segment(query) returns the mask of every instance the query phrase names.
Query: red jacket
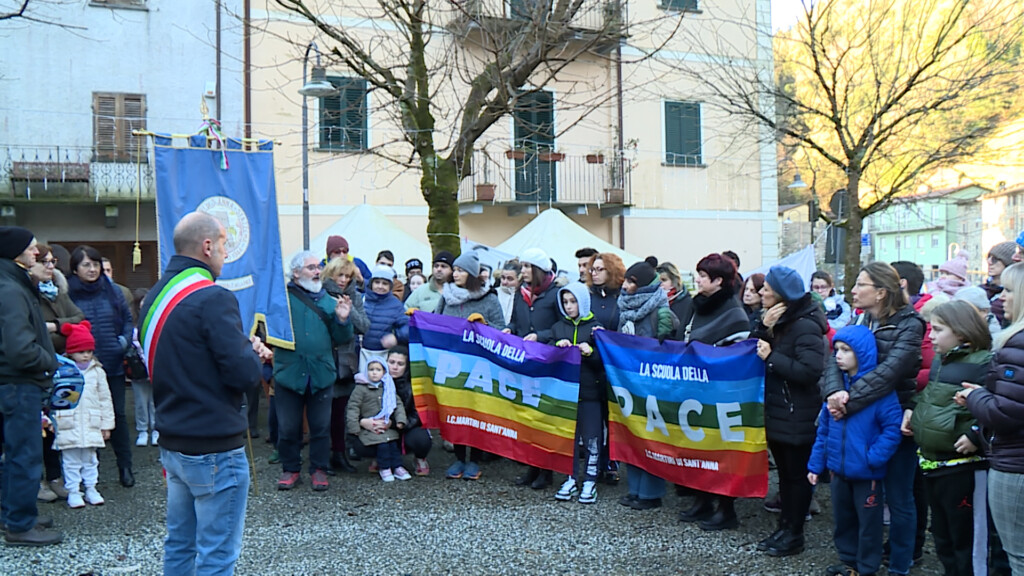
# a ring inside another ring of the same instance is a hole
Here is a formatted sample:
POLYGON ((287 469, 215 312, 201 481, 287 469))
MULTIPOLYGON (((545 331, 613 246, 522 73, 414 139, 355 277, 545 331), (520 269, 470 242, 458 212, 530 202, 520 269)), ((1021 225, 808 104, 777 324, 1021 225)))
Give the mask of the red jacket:
MULTIPOLYGON (((930 323, 926 323, 922 345, 922 361, 921 368, 916 378, 916 390, 919 392, 928 384, 930 368, 934 357, 934 350, 930 338, 931 327, 930 323)), ((913 304, 914 309, 919 313, 926 303, 933 298, 931 294, 923 294, 917 302, 913 304)))

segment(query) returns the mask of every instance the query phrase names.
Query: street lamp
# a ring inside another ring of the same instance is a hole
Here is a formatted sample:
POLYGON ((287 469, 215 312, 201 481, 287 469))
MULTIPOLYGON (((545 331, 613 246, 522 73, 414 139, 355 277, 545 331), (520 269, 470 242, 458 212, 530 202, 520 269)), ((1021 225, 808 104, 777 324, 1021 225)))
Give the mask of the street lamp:
POLYGON ((298 91, 302 98, 302 153, 303 231, 303 250, 309 250, 309 198, 308 175, 308 107, 307 98, 322 98, 335 95, 339 90, 326 80, 326 72, 320 63, 320 53, 314 41, 310 43, 306 47, 303 63, 303 87, 298 91), (316 52, 316 63, 313 68, 311 78, 307 82, 307 69, 309 56, 312 49, 316 52))

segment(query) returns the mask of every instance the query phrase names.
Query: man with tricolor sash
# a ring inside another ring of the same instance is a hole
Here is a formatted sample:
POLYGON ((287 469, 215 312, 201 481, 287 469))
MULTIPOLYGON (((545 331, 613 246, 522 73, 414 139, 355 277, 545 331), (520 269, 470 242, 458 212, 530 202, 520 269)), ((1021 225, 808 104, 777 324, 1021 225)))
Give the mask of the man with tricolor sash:
POLYGON ((187 215, 174 227, 174 253, 159 283, 149 292, 141 311, 140 339, 151 377, 160 435, 161 460, 167 476, 167 536, 165 540, 164 574, 231 574, 239 556, 250 480, 248 462, 244 450, 244 437, 248 424, 242 408, 246 391, 259 385, 262 360, 272 358, 272 352, 256 337, 249 338, 243 331, 238 301, 230 291, 215 284, 214 279, 220 275, 225 259, 226 229, 215 217, 195 211, 187 215))

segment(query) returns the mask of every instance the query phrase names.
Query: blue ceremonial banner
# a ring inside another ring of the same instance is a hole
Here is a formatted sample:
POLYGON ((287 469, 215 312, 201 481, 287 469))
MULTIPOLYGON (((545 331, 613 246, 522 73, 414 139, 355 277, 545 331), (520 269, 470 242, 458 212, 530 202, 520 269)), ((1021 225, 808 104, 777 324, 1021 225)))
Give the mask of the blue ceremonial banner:
POLYGON ((664 342, 602 330, 594 334, 611 389, 608 426, 611 459, 632 464, 668 481, 712 493, 740 497, 763 497, 767 492, 768 470, 763 408, 764 396, 764 362, 756 355, 756 340, 748 340, 726 347, 716 347, 699 343, 664 342))
POLYGON ((267 342, 290 349, 294 344, 290 314, 283 270, 273 165, 273 142, 261 140, 257 146, 243 146, 239 140, 226 139, 224 151, 207 148, 206 134, 189 137, 188 147, 175 147, 170 136, 155 136, 154 148, 157 195, 157 222, 161 267, 165 269, 174 252, 172 239, 175 225, 186 214, 197 210, 211 214, 219 220, 227 230, 226 259, 218 284, 232 291, 238 300, 244 326, 253 333, 259 320, 266 322, 267 342))

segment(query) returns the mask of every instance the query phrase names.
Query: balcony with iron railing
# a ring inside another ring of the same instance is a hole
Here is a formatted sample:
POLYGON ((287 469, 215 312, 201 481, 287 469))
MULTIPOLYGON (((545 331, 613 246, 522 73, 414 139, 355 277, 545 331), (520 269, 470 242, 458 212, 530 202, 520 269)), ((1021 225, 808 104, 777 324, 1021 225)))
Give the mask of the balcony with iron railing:
POLYGON ((631 187, 630 162, 623 154, 594 153, 583 155, 571 155, 554 151, 510 149, 505 151, 477 150, 473 156, 473 173, 460 182, 458 201, 465 205, 501 205, 513 210, 521 207, 539 205, 555 206, 588 205, 616 207, 631 205, 631 187))
MULTIPOLYGON (((558 0, 466 0, 453 14, 447 25, 452 30, 460 32, 460 36, 467 40, 491 42, 499 41, 506 35, 515 34, 528 23, 545 17, 545 25, 551 29, 551 21, 547 18, 558 4, 558 0)), ((581 4, 565 28, 559 32, 567 43, 577 42, 592 44, 595 50, 605 50, 615 45, 623 38, 628 36, 628 5, 626 0, 582 0, 581 4)), ((569 2, 570 7, 575 3, 569 2)))
POLYGON ((0 195, 3 199, 29 201, 90 201, 133 200, 140 192, 143 200, 155 200, 155 188, 152 164, 148 151, 143 150, 141 158, 130 154, 101 161, 93 148, 69 146, 30 146, 0 145, 0 195))

